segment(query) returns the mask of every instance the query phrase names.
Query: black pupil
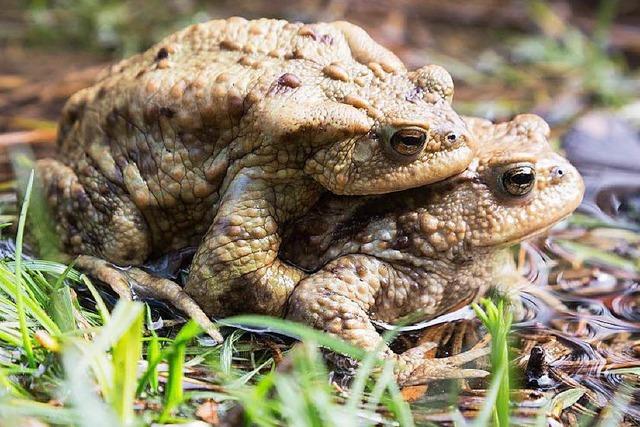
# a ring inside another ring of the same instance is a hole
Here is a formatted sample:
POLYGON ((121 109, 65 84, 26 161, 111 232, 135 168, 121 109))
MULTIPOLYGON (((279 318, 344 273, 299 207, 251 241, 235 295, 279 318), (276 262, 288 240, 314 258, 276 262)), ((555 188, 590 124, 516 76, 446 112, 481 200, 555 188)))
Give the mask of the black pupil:
POLYGON ((418 130, 407 129, 397 131, 394 135, 392 139, 396 141, 396 143, 400 143, 404 145, 414 147, 422 145, 426 139, 426 135, 422 132, 418 130))
POLYGON ((530 184, 533 180, 533 174, 529 172, 525 171, 521 171, 514 173, 511 177, 511 182, 519 186, 524 186, 530 184))
POLYGON ((421 150, 426 140, 426 133, 417 129, 404 129, 397 131, 393 134, 390 142, 395 151, 405 156, 414 155, 421 150))
POLYGON ((535 171, 529 167, 519 167, 506 171, 502 178, 503 187, 506 192, 514 196, 523 196, 527 194, 532 190, 535 179, 535 171))
POLYGON ((401 138, 402 143, 406 145, 413 146, 418 146, 422 144, 423 140, 420 135, 403 135, 401 138))

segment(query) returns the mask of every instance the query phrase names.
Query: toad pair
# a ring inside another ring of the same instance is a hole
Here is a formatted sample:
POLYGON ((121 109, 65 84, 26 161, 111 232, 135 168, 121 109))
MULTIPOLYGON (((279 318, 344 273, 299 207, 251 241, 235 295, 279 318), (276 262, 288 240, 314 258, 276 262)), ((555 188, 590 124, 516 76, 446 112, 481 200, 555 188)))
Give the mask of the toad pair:
MULTIPOLYGON (((286 315, 332 332, 370 350, 380 339, 368 318, 392 321, 419 310, 428 318, 467 301, 496 274, 495 250, 542 230, 569 214, 581 200, 582 184, 577 172, 547 146, 547 125, 535 116, 521 116, 501 126, 470 118, 466 123, 450 107, 454 84, 445 70, 432 64, 409 73, 396 56, 373 41, 362 29, 346 22, 306 25, 266 19, 254 21, 234 18, 195 25, 168 37, 150 50, 113 66, 91 87, 74 94, 65 107, 59 133, 60 158, 39 160, 36 171, 54 216, 65 254, 79 255, 77 264, 111 285, 122 296, 131 296, 131 286, 171 301, 210 328, 206 314, 218 317, 240 312, 286 315), (139 266, 151 258, 189 246, 198 246, 184 291, 170 280, 155 278, 138 268, 121 269, 116 266, 139 266)), ((399 358, 408 366, 424 366, 419 349, 399 358)), ((429 376, 412 368, 403 370, 398 378, 429 376)))

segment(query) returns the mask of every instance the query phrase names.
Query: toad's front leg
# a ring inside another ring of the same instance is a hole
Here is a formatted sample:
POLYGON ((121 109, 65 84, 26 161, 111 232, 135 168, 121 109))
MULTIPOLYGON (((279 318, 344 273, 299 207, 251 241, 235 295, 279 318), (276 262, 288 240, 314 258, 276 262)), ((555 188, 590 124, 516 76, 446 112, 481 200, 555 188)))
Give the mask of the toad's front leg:
POLYGON ((383 357, 396 360, 396 378, 401 385, 411 385, 424 383, 434 379, 480 377, 488 375, 486 371, 474 369, 461 369, 462 365, 488 353, 487 348, 475 349, 449 358, 429 359, 424 357, 426 353, 434 344, 425 344, 409 350, 401 354, 394 353, 386 344, 371 322, 370 314, 384 305, 384 301, 393 297, 394 292, 402 292, 395 284, 400 273, 387 263, 366 255, 349 255, 336 259, 328 264, 320 271, 301 281, 292 294, 289 303, 287 317, 293 320, 304 322, 316 328, 324 330, 368 351, 379 351, 383 357))
POLYGON ((299 189, 280 188, 272 183, 252 177, 247 173, 234 178, 227 191, 214 220, 202 241, 195 255, 185 290, 198 302, 206 313, 216 317, 239 313, 258 313, 278 316, 282 314, 287 300, 293 288, 304 275, 299 269, 285 264, 277 258, 281 240, 279 227, 291 214, 291 206, 306 205, 296 198, 309 193, 299 189))

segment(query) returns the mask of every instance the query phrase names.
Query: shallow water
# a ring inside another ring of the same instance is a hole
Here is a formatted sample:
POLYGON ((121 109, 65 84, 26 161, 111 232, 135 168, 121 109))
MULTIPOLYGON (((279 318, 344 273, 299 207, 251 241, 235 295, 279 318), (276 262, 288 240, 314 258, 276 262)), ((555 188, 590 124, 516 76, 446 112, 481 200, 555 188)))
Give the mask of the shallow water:
POLYGON ((610 224, 640 231, 640 134, 630 124, 611 113, 594 111, 581 117, 564 137, 562 146, 568 159, 577 167, 585 180, 586 188, 585 197, 579 210, 610 224))
MULTIPOLYGON (((635 423, 640 422, 640 389, 636 375, 616 373, 617 368, 635 368, 640 370, 640 286, 635 272, 623 271, 614 266, 593 266, 577 262, 574 254, 562 247, 562 242, 580 241, 589 237, 584 230, 573 227, 551 231, 551 236, 545 239, 523 244, 520 269, 531 285, 520 294, 522 306, 513 325, 512 346, 514 363, 512 399, 515 404, 512 421, 518 425, 532 422, 546 402, 566 390, 580 388, 585 390, 583 396, 556 420, 564 425, 571 425, 583 417, 590 420, 604 408, 617 408, 635 423)), ((413 403, 418 418, 439 423, 451 422, 451 402, 457 400, 457 407, 465 417, 472 417, 481 409, 486 383, 472 381, 455 386, 448 382, 433 384, 413 403)), ((451 324, 441 323, 439 318, 425 330, 411 332, 425 336, 439 336, 432 330, 439 328, 451 330, 465 328, 465 348, 472 346, 486 333, 481 331, 477 320, 466 320, 463 309, 451 324)), ((447 357, 452 340, 446 337, 440 344, 439 357, 447 357)))
MULTIPOLYGON (((640 420, 640 396, 636 376, 616 374, 615 368, 640 368, 640 293, 638 281, 620 278, 599 269, 582 268, 581 274, 568 275, 562 273, 563 251, 557 251, 556 237, 549 237, 541 247, 534 244, 525 244, 523 248, 526 252, 525 274, 534 286, 562 303, 565 307, 558 307, 543 298, 527 293, 523 294, 524 318, 513 325, 521 348, 528 348, 535 343, 538 358, 542 358, 544 381, 536 381, 535 375, 528 377, 528 385, 547 391, 558 391, 579 386, 585 386, 590 392, 585 394, 574 408, 577 412, 589 413, 581 406, 597 408, 606 406, 611 402, 628 402, 625 412, 633 419, 640 420)), ((532 359, 530 355, 520 354, 521 359, 532 359)), ((527 365, 526 374, 530 374, 534 367, 527 365)))

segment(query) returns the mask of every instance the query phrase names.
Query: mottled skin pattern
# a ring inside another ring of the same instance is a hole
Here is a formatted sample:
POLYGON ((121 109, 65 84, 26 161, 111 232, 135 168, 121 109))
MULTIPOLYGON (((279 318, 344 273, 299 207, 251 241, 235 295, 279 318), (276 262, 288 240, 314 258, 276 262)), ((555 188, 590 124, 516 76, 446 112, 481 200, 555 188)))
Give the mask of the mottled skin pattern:
POLYGON ((366 195, 388 193, 435 182, 461 172, 472 160, 475 151, 464 122, 449 106, 453 92, 451 77, 440 67, 429 65, 409 73, 395 55, 374 42, 362 29, 345 22, 306 25, 277 20, 232 18, 195 25, 170 36, 146 52, 116 64, 91 87, 74 94, 65 107, 59 135, 60 157, 38 161, 37 171, 58 225, 65 253, 90 255, 77 263, 114 282, 114 272, 101 259, 117 265, 136 266, 157 255, 191 245, 198 246, 186 290, 209 315, 222 316, 237 312, 281 314, 287 297, 303 273, 277 259, 283 225, 302 214, 327 190, 336 194, 366 195))
POLYGON ((329 332, 368 350, 380 349, 384 355, 398 360, 398 380, 406 385, 433 377, 473 375, 473 371, 456 369, 455 365, 469 360, 475 354, 464 354, 456 358, 423 360, 424 348, 417 348, 397 356, 384 343, 371 320, 394 323, 406 316, 428 319, 466 304, 514 271, 514 263, 506 247, 543 231, 571 213, 581 201, 584 189, 582 180, 576 169, 563 158, 553 152, 547 141, 548 125, 536 115, 519 115, 509 122, 494 125, 485 120, 469 118, 468 122, 479 143, 479 154, 466 171, 441 183, 384 196, 351 198, 332 195, 325 197, 291 229, 283 247, 283 258, 307 270, 320 270, 301 281, 290 296, 287 317, 329 332))

